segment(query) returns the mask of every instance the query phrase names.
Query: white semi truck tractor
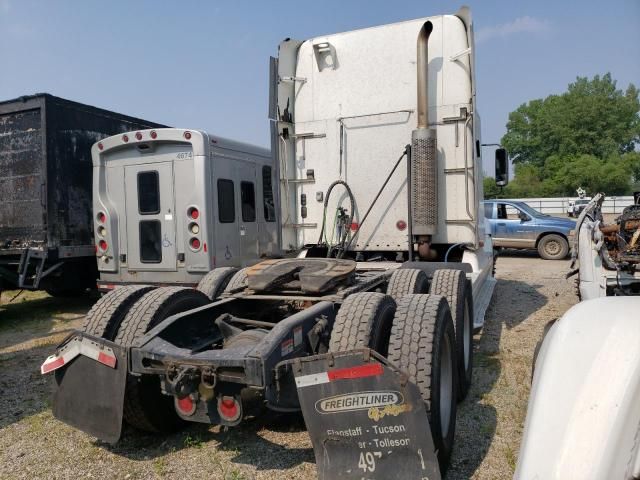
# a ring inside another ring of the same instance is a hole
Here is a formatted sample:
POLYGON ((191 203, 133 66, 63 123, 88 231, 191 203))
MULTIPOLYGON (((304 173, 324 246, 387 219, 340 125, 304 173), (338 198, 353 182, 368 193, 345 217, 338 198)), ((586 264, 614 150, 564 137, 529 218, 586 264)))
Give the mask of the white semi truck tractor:
POLYGON ((213 299, 190 288, 140 286, 118 288, 103 297, 90 312, 82 331, 74 332, 42 365, 42 373, 55 371, 54 415, 58 418, 111 443, 119 440, 123 421, 142 430, 162 432, 191 421, 235 426, 243 421, 243 400, 247 391, 262 396, 267 407, 279 411, 302 411, 314 446, 319 478, 437 478, 446 470, 454 442, 457 404, 466 395, 472 380, 473 328, 481 328, 494 285, 491 239, 484 229, 479 123, 475 100, 473 28, 469 11, 464 8, 454 15, 436 16, 300 41, 288 39, 280 44, 278 58, 271 59, 270 114, 279 185, 276 202, 280 209, 281 245, 291 255, 261 262, 237 272, 213 299))

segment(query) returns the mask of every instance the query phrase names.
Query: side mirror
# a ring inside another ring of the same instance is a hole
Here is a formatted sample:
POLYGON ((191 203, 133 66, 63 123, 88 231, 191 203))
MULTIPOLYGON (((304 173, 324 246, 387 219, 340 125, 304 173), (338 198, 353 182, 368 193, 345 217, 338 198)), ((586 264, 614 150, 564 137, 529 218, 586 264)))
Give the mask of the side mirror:
POLYGON ((504 187, 508 184, 509 166, 508 157, 506 149, 502 148, 495 149, 495 177, 496 185, 500 187, 504 187))

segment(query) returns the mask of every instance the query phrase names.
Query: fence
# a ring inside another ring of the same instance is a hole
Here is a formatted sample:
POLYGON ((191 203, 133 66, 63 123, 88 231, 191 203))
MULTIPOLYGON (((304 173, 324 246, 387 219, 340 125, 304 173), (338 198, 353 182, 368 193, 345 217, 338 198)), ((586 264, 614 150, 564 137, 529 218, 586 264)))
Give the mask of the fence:
MULTIPOLYGON (((563 198, 536 198, 508 199, 514 201, 520 201, 543 213, 559 216, 567 213, 570 201, 574 201, 578 198, 565 197, 563 198)), ((633 196, 606 197, 603 206, 603 213, 608 214, 619 214, 627 206, 633 204, 633 196)))

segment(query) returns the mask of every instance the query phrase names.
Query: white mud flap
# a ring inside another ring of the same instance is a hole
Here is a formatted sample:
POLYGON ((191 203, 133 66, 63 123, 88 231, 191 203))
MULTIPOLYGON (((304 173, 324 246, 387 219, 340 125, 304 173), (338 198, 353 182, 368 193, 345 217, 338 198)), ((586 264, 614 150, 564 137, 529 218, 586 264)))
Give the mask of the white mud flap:
POLYGON ((424 403, 416 386, 408 380, 407 376, 371 350, 360 350, 315 356, 288 361, 294 373, 302 412, 313 443, 319 479, 387 479, 394 478, 427 480, 440 480, 440 474, 424 403))
POLYGON ((127 350, 112 342, 80 332, 76 332, 68 337, 56 350, 55 354, 47 358, 41 367, 41 373, 55 372, 55 388, 53 396, 53 413, 56 418, 91 435, 109 443, 117 443, 121 434, 124 398, 127 372, 127 350))

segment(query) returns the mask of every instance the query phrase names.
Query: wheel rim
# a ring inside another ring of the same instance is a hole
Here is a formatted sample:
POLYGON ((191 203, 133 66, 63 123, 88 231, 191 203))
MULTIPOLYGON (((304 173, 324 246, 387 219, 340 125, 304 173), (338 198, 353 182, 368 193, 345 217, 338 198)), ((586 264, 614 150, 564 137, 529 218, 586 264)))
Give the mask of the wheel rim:
POLYGON ((555 240, 550 240, 552 241, 548 241, 545 245, 545 251, 550 255, 554 256, 559 254, 561 250, 561 247, 559 242, 555 240))
POLYGON ((470 357, 471 335, 471 325, 468 306, 468 302, 465 302, 464 311, 464 316, 463 339, 463 349, 464 361, 465 373, 468 369, 470 357))
POLYGON ((451 359, 452 347, 449 338, 446 334, 444 339, 440 364, 440 390, 439 394, 440 404, 440 420, 442 436, 446 437, 448 433, 453 399, 453 372, 451 359))

